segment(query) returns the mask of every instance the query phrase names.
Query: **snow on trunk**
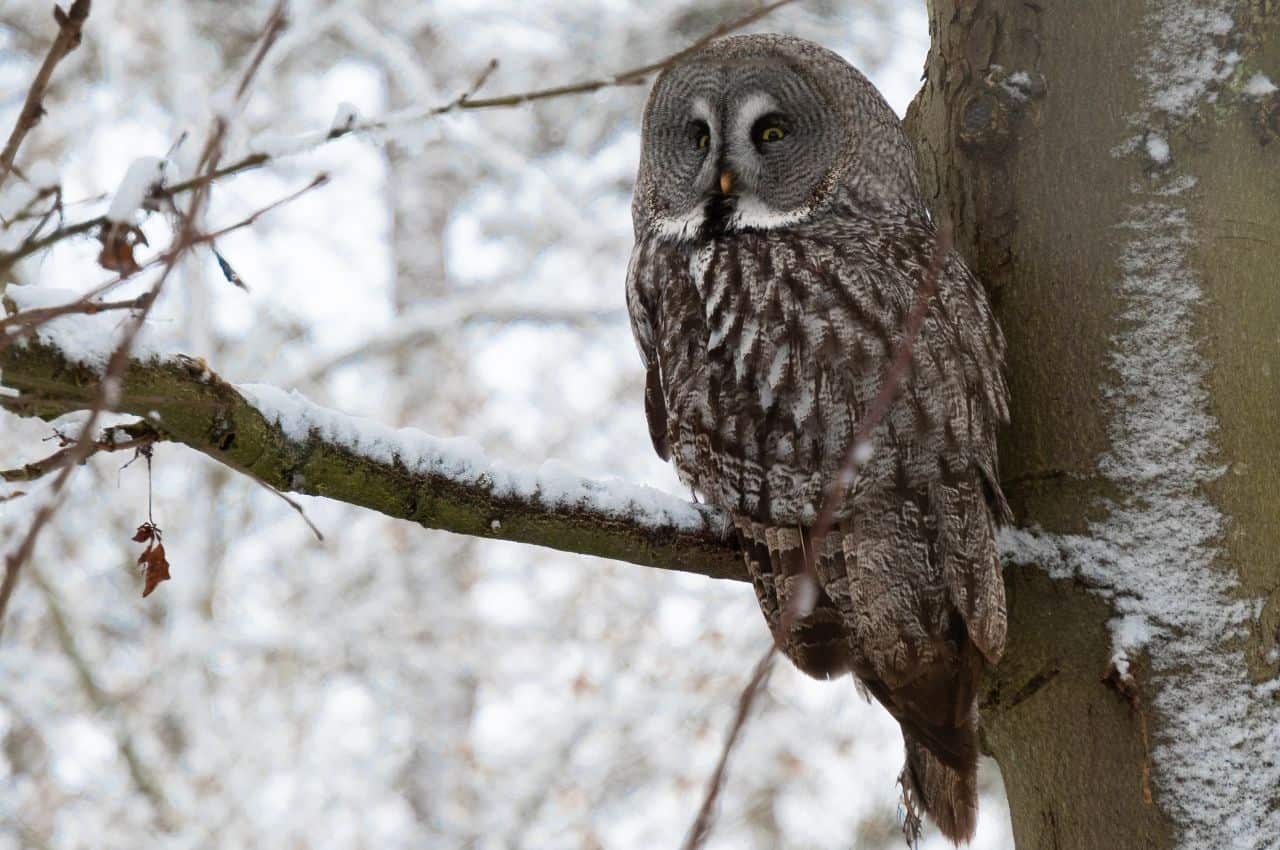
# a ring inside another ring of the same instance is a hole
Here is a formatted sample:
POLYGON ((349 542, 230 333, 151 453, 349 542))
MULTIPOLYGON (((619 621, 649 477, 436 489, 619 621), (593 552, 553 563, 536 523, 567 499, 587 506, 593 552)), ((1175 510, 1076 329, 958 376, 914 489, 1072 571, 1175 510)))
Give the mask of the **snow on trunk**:
POLYGON ((1116 290, 1123 305, 1110 359, 1114 378, 1105 391, 1110 403, 1110 450, 1098 465, 1120 495, 1108 504, 1107 519, 1091 523, 1088 537, 1012 531, 1002 541, 1014 560, 1060 565, 1058 575, 1082 575, 1105 587, 1120 616, 1111 624, 1118 670, 1125 676, 1134 652, 1146 649, 1151 660, 1154 696, 1145 710, 1155 712, 1151 757, 1157 801, 1179 828, 1179 846, 1189 848, 1227 847, 1260 850, 1280 841, 1280 812, 1270 802, 1280 784, 1280 710, 1268 696, 1269 686, 1251 684, 1242 645, 1263 600, 1242 597, 1222 543, 1228 521, 1205 489, 1225 471, 1215 443, 1217 424, 1210 405, 1208 368, 1195 327, 1203 283, 1194 255, 1200 239, 1191 210, 1196 180, 1170 143, 1178 128, 1218 99, 1214 89, 1234 71, 1241 55, 1221 47, 1234 27, 1227 0, 1151 0, 1143 25, 1149 50, 1134 65, 1147 109, 1131 118, 1132 135, 1115 148, 1115 156, 1139 157, 1150 177, 1134 184, 1127 219, 1115 225, 1120 251, 1116 290))

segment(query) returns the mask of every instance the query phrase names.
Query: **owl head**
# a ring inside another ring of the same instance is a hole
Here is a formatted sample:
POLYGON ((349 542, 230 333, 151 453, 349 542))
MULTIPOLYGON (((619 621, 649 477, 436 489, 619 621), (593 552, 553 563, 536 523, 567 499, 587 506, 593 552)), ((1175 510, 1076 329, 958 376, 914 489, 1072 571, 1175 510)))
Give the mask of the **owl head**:
POLYGON ((836 203, 872 214, 891 206, 922 209, 912 149, 897 117, 870 81, 835 53, 803 39, 771 34, 724 37, 668 68, 657 79, 646 104, 642 132, 642 155, 632 213, 637 235, 652 229, 665 238, 694 242, 737 230, 769 230, 794 226, 821 214, 836 203))

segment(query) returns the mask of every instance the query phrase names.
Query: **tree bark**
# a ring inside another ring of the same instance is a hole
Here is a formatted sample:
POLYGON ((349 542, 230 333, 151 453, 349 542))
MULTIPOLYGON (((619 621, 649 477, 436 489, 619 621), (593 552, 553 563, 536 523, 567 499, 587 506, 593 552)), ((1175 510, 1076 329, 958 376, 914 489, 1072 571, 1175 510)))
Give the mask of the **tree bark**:
POLYGON ((1275 221, 1280 195, 1280 145, 1275 144, 1280 96, 1249 80, 1260 71, 1280 79, 1280 23, 1274 3, 1144 0, 1029 3, 1018 0, 930 0, 931 48, 924 87, 907 115, 936 215, 954 222, 958 246, 987 285, 1009 342, 1013 423, 1002 443, 1004 483, 1020 525, 1036 531, 1009 536, 1010 639, 1006 659, 991 676, 982 709, 984 742, 1002 767, 1018 848, 1275 847, 1277 802, 1274 686, 1280 606, 1278 469, 1280 373, 1280 299, 1273 275, 1280 257, 1275 221))

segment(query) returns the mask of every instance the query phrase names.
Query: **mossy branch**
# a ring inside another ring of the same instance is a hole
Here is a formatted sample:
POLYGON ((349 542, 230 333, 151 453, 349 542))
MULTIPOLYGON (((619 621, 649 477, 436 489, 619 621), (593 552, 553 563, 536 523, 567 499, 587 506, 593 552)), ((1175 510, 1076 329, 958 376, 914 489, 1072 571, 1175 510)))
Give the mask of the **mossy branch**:
MULTIPOLYGON (((254 407, 236 387, 215 375, 202 360, 176 357, 158 360, 130 360, 113 410, 143 416, 169 441, 181 443, 281 491, 326 497, 434 528, 472 536, 534 544, 555 549, 713 577, 746 580, 746 573, 734 544, 725 534, 726 520, 718 510, 702 505, 694 506, 702 519, 701 528, 659 523, 585 502, 573 505, 547 504, 536 495, 522 497, 498 492, 490 485, 409 470, 401 463, 376 460, 313 433, 303 442, 292 438, 254 407)), ((98 396, 101 376, 95 369, 70 361, 61 350, 43 341, 9 345, 0 355, 3 384, 21 393, 17 396, 0 396, 0 404, 19 415, 49 418, 90 407, 98 396)))

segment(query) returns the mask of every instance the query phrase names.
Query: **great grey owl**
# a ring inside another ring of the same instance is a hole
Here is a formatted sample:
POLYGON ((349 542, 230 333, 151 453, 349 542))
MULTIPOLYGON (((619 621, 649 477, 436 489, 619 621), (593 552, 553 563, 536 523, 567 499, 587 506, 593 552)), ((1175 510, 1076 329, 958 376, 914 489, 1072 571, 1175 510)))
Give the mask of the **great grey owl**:
POLYGON ((914 155, 900 122, 872 84, 839 56, 811 42, 773 34, 722 38, 664 71, 655 83, 644 112, 641 163, 632 207, 636 241, 627 277, 627 307, 646 371, 645 407, 654 448, 697 493, 731 512, 757 597, 777 644, 801 670, 820 678, 851 671, 902 726, 906 752, 902 781, 909 812, 922 808, 953 842, 971 838, 976 820, 977 689, 985 667, 998 662, 1006 637, 1005 599, 993 531, 1008 512, 997 481, 996 430, 1007 418, 1007 389, 1002 373, 1004 342, 981 286, 954 251, 943 260, 907 372, 889 409, 872 433, 871 454, 837 512, 835 530, 817 541, 811 532, 827 486, 841 468, 855 431, 882 385, 918 295, 926 285, 937 234, 919 190, 914 155), (783 633, 783 613, 796 593, 806 554, 811 552, 820 589, 813 610, 783 633))

